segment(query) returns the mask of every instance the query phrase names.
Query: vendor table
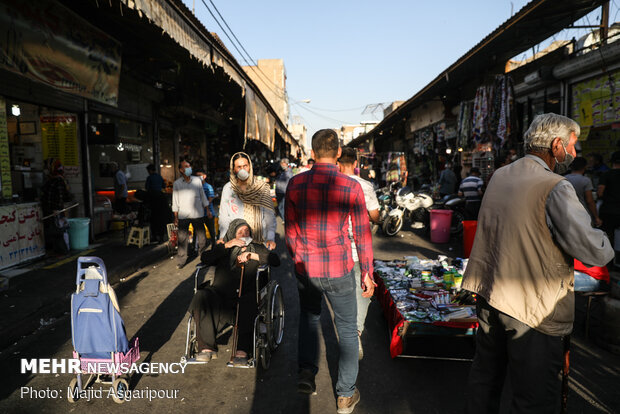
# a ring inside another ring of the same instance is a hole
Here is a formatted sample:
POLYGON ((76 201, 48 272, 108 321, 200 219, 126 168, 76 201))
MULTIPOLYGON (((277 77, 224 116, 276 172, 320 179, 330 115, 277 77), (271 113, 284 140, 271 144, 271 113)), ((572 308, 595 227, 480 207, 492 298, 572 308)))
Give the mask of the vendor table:
POLYGON ((375 281, 377 285, 375 289, 375 295, 383 310, 384 315, 387 321, 390 337, 390 353, 393 358, 401 356, 406 357, 458 360, 472 360, 469 358, 459 358, 438 356, 410 355, 404 353, 408 341, 413 341, 418 338, 444 336, 452 338, 468 338, 473 350, 473 343, 475 330, 478 326, 478 322, 466 321, 436 321, 432 323, 427 323, 411 322, 406 320, 396 306, 390 293, 385 286, 382 278, 375 273, 375 281))

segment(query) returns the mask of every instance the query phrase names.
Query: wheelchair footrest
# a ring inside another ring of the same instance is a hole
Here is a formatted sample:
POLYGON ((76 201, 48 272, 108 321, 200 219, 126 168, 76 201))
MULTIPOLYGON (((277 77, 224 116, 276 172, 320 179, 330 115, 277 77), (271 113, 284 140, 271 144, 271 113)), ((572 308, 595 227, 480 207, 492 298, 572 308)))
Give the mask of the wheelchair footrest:
POLYGON ((254 368, 255 366, 254 359, 249 359, 247 364, 236 364, 231 361, 230 360, 227 364, 227 367, 232 368, 254 368))

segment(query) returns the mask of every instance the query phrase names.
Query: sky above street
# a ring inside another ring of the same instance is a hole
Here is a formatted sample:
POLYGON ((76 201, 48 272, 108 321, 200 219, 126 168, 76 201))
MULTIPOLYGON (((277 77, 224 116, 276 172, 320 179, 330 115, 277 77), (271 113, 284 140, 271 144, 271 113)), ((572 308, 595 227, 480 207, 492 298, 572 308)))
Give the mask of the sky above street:
MULTIPOLYGON (((403 100, 407 100, 491 32, 527 4, 527 0, 477 0, 473 1, 451 0, 436 1, 402 0, 383 2, 360 0, 316 0, 303 2, 278 0, 251 1, 247 0, 183 0, 190 10, 195 6, 195 13, 208 30, 217 33, 240 64, 248 66, 250 59, 239 54, 208 11, 207 6, 218 17, 214 5, 253 60, 280 58, 284 60, 287 77, 287 90, 291 106, 291 115, 300 117, 307 126, 309 135, 321 128, 338 128, 342 125, 382 119, 382 112, 361 114, 367 105, 403 100), (299 102, 310 99, 310 103, 299 102)), ((617 13, 614 0, 610 14, 613 19, 617 13)), ((580 34, 574 29, 568 38, 580 34)))

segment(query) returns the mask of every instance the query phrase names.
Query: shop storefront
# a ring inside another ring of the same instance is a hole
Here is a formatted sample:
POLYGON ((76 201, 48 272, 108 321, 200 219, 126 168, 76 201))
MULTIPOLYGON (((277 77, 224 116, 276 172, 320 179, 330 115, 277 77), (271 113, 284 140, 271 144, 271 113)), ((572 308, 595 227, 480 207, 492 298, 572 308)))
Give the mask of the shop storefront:
POLYGON ((63 167, 64 177, 72 199, 70 205, 78 205, 66 213, 71 216, 83 216, 85 212, 82 163, 80 145, 78 113, 30 103, 23 100, 0 96, 0 162, 1 168, 0 217, 6 217, 1 225, 0 250, 0 268, 10 266, 45 254, 44 228, 43 217, 40 202, 43 186, 48 179, 52 166, 59 162, 63 167))
POLYGON ((88 116, 90 122, 87 127, 88 135, 88 145, 91 181, 94 200, 93 205, 93 231, 95 235, 107 231, 112 217, 112 207, 114 200, 114 176, 116 165, 127 176, 128 198, 129 203, 138 202, 135 197, 136 190, 144 189, 146 178, 148 177, 147 166, 154 163, 154 145, 152 133, 153 129, 150 123, 137 121, 98 112, 90 112, 88 116))
POLYGON ((3 80, 0 90, 0 177, 1 193, 0 204, 2 223, 0 246, 0 268, 14 265, 45 254, 44 222, 40 203, 43 185, 49 178, 53 166, 63 165, 63 173, 71 198, 65 206, 78 204, 65 213, 70 217, 86 217, 91 215, 91 195, 88 188, 88 170, 85 165, 84 124, 86 103, 89 99, 108 105, 117 103, 120 72, 120 45, 115 41, 66 8, 49 0, 45 0, 36 5, 0 2, 0 23, 5 27, 12 27, 16 34, 11 42, 6 38, 0 39, 0 46, 10 58, 0 61, 0 74, 3 80), (93 55, 99 56, 99 61, 91 59, 93 55), (17 224, 17 230, 10 229, 17 224))
POLYGON ((587 78, 571 85, 571 93, 570 116, 580 124, 581 130, 579 141, 581 148, 581 155, 587 157, 593 154, 597 154, 603 157, 603 163, 609 163, 609 156, 620 148, 620 98, 616 93, 620 88, 620 69, 609 73, 587 78))

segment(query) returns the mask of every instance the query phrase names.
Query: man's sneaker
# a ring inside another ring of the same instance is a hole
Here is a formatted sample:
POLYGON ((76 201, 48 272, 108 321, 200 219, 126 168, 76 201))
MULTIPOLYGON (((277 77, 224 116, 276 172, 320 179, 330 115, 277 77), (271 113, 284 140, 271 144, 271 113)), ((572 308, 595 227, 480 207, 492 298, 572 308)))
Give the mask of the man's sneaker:
POLYGON ((347 414, 352 413, 354 409, 356 404, 360 402, 360 394, 358 389, 356 388, 354 392, 353 396, 349 397, 339 396, 337 400, 337 414, 347 414))
POLYGON ((312 371, 305 369, 301 369, 298 375, 298 392, 308 394, 316 394, 315 376, 312 371))
POLYGON ((361 360, 363 359, 364 355, 364 353, 361 338, 361 333, 358 333, 358 342, 359 354, 358 359, 361 360))

